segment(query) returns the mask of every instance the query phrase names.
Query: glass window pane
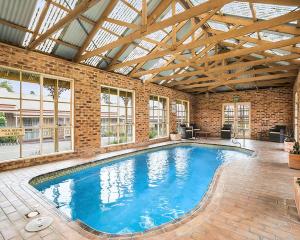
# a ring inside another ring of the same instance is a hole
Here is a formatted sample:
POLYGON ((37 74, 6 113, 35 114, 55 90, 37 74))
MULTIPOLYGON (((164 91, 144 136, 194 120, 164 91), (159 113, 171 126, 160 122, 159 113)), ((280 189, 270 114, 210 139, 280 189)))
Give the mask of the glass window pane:
POLYGON ((102 88, 101 97, 101 102, 106 104, 102 104, 101 109, 101 145, 104 146, 112 144, 116 144, 130 142, 133 140, 133 137, 128 138, 127 134, 129 127, 132 135, 133 123, 133 107, 132 109, 133 94, 124 90, 119 90, 112 88, 102 88), (104 93, 106 95, 104 98, 104 93), (109 101, 106 100, 109 99, 109 101))
POLYGON ((67 151, 72 149, 71 131, 72 131, 71 127, 60 127, 58 129, 59 151, 67 151))

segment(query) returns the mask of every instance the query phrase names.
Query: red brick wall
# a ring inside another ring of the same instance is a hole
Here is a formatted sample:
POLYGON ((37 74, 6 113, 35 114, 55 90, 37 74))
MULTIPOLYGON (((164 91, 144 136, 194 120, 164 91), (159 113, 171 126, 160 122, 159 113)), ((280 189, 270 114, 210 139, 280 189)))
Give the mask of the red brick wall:
POLYGON ((290 127, 292 126, 293 106, 293 98, 292 89, 287 87, 283 87, 281 88, 263 89, 224 93, 211 93, 208 98, 206 95, 198 95, 193 103, 193 107, 195 112, 194 117, 195 122, 204 130, 210 131, 212 136, 220 136, 220 131, 222 123, 222 104, 233 102, 233 96, 238 95, 241 102, 251 102, 251 138, 256 139, 258 138, 258 132, 262 131, 266 134, 270 128, 277 124, 285 124, 290 127))
MULTIPOLYGON (((74 100, 75 108, 74 112, 75 132, 75 153, 58 156, 44 157, 37 158, 24 161, 19 161, 18 165, 26 166, 40 162, 50 161, 74 157, 88 157, 92 156, 96 153, 100 153, 110 151, 124 149, 131 147, 135 147, 166 140, 164 139, 150 141, 148 137, 149 129, 148 102, 150 94, 164 96, 169 98, 169 103, 177 99, 190 100, 194 99, 192 95, 154 84, 150 83, 143 84, 140 80, 134 79, 121 75, 104 71, 91 67, 78 64, 52 57, 47 55, 25 50, 4 44, 0 44, 0 65, 6 66, 64 77, 74 79, 74 85, 75 93, 74 100), (100 145, 100 89, 101 85, 123 88, 135 91, 135 107, 136 131, 135 136, 136 140, 136 144, 131 144, 101 148, 100 145)), ((170 132, 176 130, 176 114, 172 113, 170 108, 169 122, 170 128, 170 132)), ((6 169, 12 166, 9 164, 2 164, 2 167, 6 169)))

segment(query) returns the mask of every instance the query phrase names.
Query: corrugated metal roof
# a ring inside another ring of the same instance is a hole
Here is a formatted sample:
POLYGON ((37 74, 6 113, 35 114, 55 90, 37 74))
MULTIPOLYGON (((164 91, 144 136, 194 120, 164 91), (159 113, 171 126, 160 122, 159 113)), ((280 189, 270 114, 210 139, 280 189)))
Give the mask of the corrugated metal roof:
MULTIPOLYGON (((75 19, 69 24, 52 35, 51 38, 58 39, 67 43, 65 44, 57 43, 48 38, 38 46, 37 49, 44 52, 51 53, 69 59, 74 58, 77 52, 76 47, 80 48, 83 44, 88 34, 93 27, 92 21, 96 22, 111 2, 110 0, 98 0, 100 1, 82 15, 90 20, 85 22, 82 18, 75 19), (66 46, 72 43, 75 47, 66 46)), ((0 0, 0 18, 24 27, 32 31, 34 31, 40 15, 45 4, 45 0, 0 0)), ((144 38, 134 40, 118 59, 117 63, 137 59, 148 54, 155 48, 160 50, 153 41, 147 40, 148 38, 158 42, 165 41, 163 42, 172 46, 172 40, 168 35, 172 30, 172 25, 150 34, 144 38)), ((131 33, 136 30, 112 23, 107 20, 101 26, 86 50, 89 51, 103 46, 131 33)), ((110 13, 109 18, 139 25, 141 21, 141 16, 142 0, 119 0, 116 5, 110 13), (136 10, 131 8, 126 4, 131 4, 136 10)), ((82 0, 53 0, 57 5, 50 4, 48 11, 39 31, 39 35, 45 32, 52 26, 68 14, 82 0), (61 9, 59 5, 64 6, 61 9)), ((296 7, 286 6, 271 4, 252 3, 258 19, 270 19, 295 11, 296 7)), ((32 34, 23 32, 4 25, 0 24, 0 41, 9 42, 27 47, 30 42, 32 34)), ((249 2, 244 2, 234 1, 221 8, 219 13, 227 15, 233 15, 249 19, 253 18, 249 2)), ((266 30, 260 32, 259 35, 255 32, 247 35, 255 40, 243 44, 243 47, 252 47, 257 45, 259 39, 272 42, 293 38, 294 35, 286 34, 266 30)), ((99 56, 96 56, 84 61, 84 63, 105 69, 123 46, 119 46, 103 53, 99 56)), ((142 69, 147 70, 157 68, 166 65, 173 56, 166 56, 156 59, 152 59, 143 64, 142 69)), ((209 20, 205 25, 206 28, 211 28, 220 31, 227 32, 234 26, 213 20, 209 20)), ((181 40, 190 31, 193 26, 189 19, 176 33, 177 40, 181 40)), ((190 67, 165 71, 160 73, 161 76, 196 70, 190 67)), ((156 17, 156 22, 172 17, 172 13, 171 6, 168 6, 162 14, 156 17)), ((162 0, 147 0, 148 11, 149 16, 162 0)), ((129 74, 137 64, 114 70, 123 74, 129 74)), ((290 53, 287 51, 275 49, 264 52, 279 55, 285 55, 290 53)), ((184 7, 180 2, 176 2, 176 14, 185 11, 184 7)), ((206 47, 200 46, 193 50, 200 57, 204 54, 200 52, 206 47)), ((207 0, 190 0, 191 4, 198 5, 208 1, 207 0)), ((202 37, 202 30, 200 27, 196 32, 194 38, 202 37)), ((190 50, 186 50, 181 54, 186 57, 192 57, 190 50)), ((224 41, 234 44, 240 43, 235 39, 228 39, 224 41)), ((185 45, 192 41, 192 36, 189 36, 184 42, 185 45)), ((182 62, 181 59, 175 57, 171 62, 178 63, 182 62)), ((216 54, 213 47, 208 52, 209 56, 216 54)), ((252 54, 259 56, 259 54, 252 54)), ((143 79, 148 78, 144 76, 143 79)))
MULTIPOLYGON (((6 0, 0 0, 0 18, 16 24, 28 28, 29 26, 30 20, 36 6, 37 0, 18 1, 6 0)), ((14 44, 21 45, 23 40, 25 36, 25 32, 20 31, 7 26, 6 26, 0 24, 0 41, 8 42, 14 44)))

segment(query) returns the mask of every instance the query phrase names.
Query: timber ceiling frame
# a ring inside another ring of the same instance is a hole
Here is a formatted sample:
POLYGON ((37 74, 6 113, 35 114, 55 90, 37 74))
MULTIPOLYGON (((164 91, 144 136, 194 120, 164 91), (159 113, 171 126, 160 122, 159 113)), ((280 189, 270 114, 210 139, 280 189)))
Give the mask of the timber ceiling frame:
MULTIPOLYGON (((35 0, 39 2, 43 2, 43 6, 32 18, 31 26, 24 26, 16 21, 0 17, 0 25, 15 29, 27 35, 27 40, 23 42, 22 46, 30 50, 39 51, 55 54, 59 46, 69 49, 72 54, 66 58, 76 62, 90 65, 110 71, 117 72, 141 80, 145 83, 152 82, 195 94, 210 91, 235 91, 237 86, 263 87, 282 86, 290 85, 296 78, 300 63, 300 0, 200 0, 198 5, 194 5, 196 0, 61 0, 35 0), (83 34, 80 40, 76 39, 76 32, 71 37, 68 31, 76 22, 83 34), (251 17, 224 10, 226 6, 230 8, 239 7, 251 17), (274 12, 262 16, 261 8, 278 7, 278 13, 274 12), (55 21, 49 23, 49 14, 55 8, 60 14, 55 21)), ((62 57, 64 52, 57 55, 62 57)))

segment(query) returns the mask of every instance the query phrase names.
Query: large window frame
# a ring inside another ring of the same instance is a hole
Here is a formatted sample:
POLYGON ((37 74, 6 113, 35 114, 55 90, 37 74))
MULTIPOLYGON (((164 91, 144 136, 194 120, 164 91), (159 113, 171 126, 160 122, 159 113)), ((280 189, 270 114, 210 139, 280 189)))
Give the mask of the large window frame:
MULTIPOLYGON (((16 135, 10 135, 17 138, 16 140, 16 144, 19 148, 19 152, 17 157, 9 158, 0 161, 10 161, 28 159, 61 154, 74 152, 74 83, 73 79, 47 74, 0 65, 1 71, 14 72, 19 74, 19 77, 14 79, 19 85, 19 98, 14 98, 0 96, 0 101, 9 99, 18 102, 20 109, 15 111, 16 115, 16 122, 15 126, 5 126, 0 128, 10 132, 15 131, 16 135), (62 82, 67 82, 69 93, 69 99, 66 103, 60 99, 57 88, 54 88, 53 99, 52 101, 44 95, 45 88, 44 81, 46 79, 52 79, 56 86, 62 82), (35 84, 39 84, 38 88, 38 94, 36 99, 31 98, 31 99, 26 98, 23 92, 23 85, 27 83, 26 76, 33 76, 38 80, 35 84), (59 122, 60 112, 58 105, 63 104, 69 105, 68 124, 62 125, 59 122), (30 105, 28 108, 28 103, 31 103, 38 102, 39 108, 37 109, 38 115, 33 119, 29 117, 25 116, 24 112, 30 110, 30 105), (40 143, 35 145, 36 150, 31 150, 31 154, 26 154, 24 150, 28 136, 30 136, 36 141, 40 143), (45 131, 46 129, 52 132, 53 147, 51 151, 44 146, 45 142, 45 131), (67 150, 61 150, 60 140, 60 132, 62 131, 68 134, 68 142, 67 150), (52 102, 54 107, 50 116, 45 117, 44 112, 44 108, 47 102, 52 102), (50 118, 52 117, 52 125, 45 124, 45 119, 50 118), (25 105, 24 105, 26 101, 29 102, 25 105), (66 132, 65 129, 69 129, 66 132)), ((5 81, 10 80, 10 78, 4 78, 0 78, 5 81)))
POLYGON ((237 102, 233 103, 223 103, 222 106, 222 126, 225 124, 231 124, 232 126, 232 134, 236 134, 237 139, 238 138, 243 138, 245 132, 245 138, 251 138, 251 102, 237 102))
POLYGON ((136 91, 127 89, 114 87, 105 85, 101 85, 100 96, 100 115, 101 115, 104 108, 105 107, 107 107, 109 111, 109 117, 108 124, 103 124, 102 121, 102 116, 100 116, 100 147, 106 147, 122 145, 130 144, 135 143, 135 92, 136 91), (104 88, 117 91, 117 105, 114 105, 110 103, 106 104, 102 104, 102 89, 105 89, 104 88), (109 144, 104 144, 103 142, 105 136, 104 135, 102 131, 104 127, 111 129, 111 127, 115 127, 117 129, 116 136, 117 142, 110 142, 110 138, 109 136, 108 143, 109 144), (126 107, 120 105, 120 92, 125 92, 127 97, 128 93, 131 93, 132 98, 131 99, 131 106, 124 106, 126 107), (126 116, 125 119, 125 124, 120 124, 120 112, 121 108, 128 112, 128 109, 131 109, 132 122, 127 122, 126 116), (112 107, 117 109, 117 121, 115 124, 111 124, 110 110, 112 107), (124 127, 125 131, 125 142, 121 141, 121 135, 120 137, 121 127, 124 127), (127 141, 129 135, 128 134, 128 128, 131 127, 132 138, 131 141, 127 141))
POLYGON ((156 95, 150 95, 149 98, 149 105, 148 103, 149 109, 149 139, 152 140, 163 138, 167 138, 169 135, 169 98, 167 97, 156 95), (153 99, 157 99, 157 102, 160 103, 164 101, 165 101, 165 103, 166 109, 162 108, 155 108, 153 99), (156 124, 157 126, 157 130, 155 129, 153 131, 153 126, 154 124, 154 129, 156 124), (164 131, 165 129, 165 134, 161 134, 163 130, 164 131), (155 116, 155 112, 156 110, 157 114, 155 116), (150 104, 152 100, 153 104, 150 104), (156 132, 157 133, 153 134, 152 133, 156 132))
POLYGON ((184 124, 188 126, 190 123, 190 116, 189 101, 185 100, 177 99, 176 102, 176 118, 177 130, 179 130, 181 124, 184 124), (186 107, 185 108, 185 109, 182 108, 186 107))

